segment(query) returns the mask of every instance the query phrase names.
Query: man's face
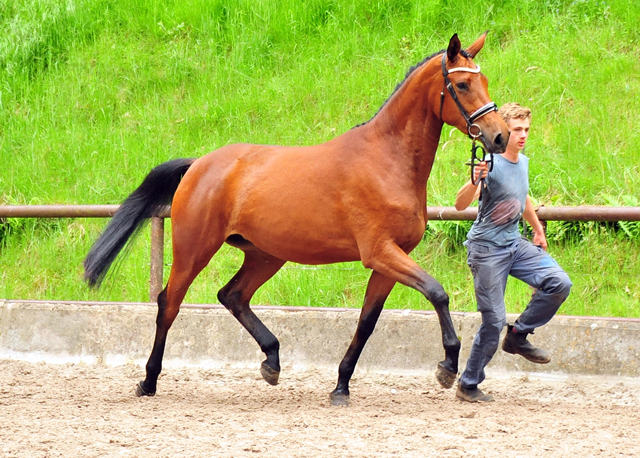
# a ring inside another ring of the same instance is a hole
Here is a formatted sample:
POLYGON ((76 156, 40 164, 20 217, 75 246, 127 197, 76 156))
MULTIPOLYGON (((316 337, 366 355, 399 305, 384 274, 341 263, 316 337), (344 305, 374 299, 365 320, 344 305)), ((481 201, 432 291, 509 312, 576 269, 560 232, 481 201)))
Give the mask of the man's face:
POLYGON ((508 149, 514 152, 520 152, 524 147, 529 134, 530 123, 530 119, 510 119, 507 125, 510 132, 509 142, 507 148, 508 149))

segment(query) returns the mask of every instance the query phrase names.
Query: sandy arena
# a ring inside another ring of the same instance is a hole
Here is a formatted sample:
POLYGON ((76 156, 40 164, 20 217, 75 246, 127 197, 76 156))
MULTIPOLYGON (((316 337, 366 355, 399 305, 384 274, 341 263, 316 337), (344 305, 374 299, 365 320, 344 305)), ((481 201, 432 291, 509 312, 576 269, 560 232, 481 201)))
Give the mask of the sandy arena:
POLYGON ((330 406, 329 395, 336 381, 335 371, 315 370, 291 372, 284 369, 278 387, 267 386, 256 370, 236 369, 166 368, 160 378, 157 397, 137 398, 132 394, 136 383, 145 377, 141 366, 53 365, 0 359, 0 456, 5 457, 316 457, 521 457, 603 457, 640 456, 640 380, 585 377, 557 380, 515 374, 489 377, 482 387, 497 398, 495 403, 478 405, 457 401, 452 390, 441 389, 433 376, 355 373, 351 386, 352 405, 347 408, 330 406))

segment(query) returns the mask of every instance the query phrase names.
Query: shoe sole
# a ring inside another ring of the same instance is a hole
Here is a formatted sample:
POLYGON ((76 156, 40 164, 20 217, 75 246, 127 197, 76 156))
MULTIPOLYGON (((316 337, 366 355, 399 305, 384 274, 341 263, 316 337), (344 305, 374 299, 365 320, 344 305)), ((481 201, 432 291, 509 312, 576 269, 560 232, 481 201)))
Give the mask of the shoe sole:
POLYGON ((541 360, 532 358, 527 355, 506 349, 504 347, 501 349, 507 353, 515 355, 519 355, 531 362, 539 364, 547 364, 551 361, 550 357, 549 359, 541 360))

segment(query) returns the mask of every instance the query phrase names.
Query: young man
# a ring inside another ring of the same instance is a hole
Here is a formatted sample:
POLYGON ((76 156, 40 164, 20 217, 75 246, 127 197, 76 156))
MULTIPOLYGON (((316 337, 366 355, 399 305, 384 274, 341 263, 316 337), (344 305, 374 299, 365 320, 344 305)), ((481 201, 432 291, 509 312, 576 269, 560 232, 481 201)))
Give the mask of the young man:
POLYGON ((526 339, 534 330, 550 321, 569 294, 572 285, 568 276, 546 252, 547 243, 543 228, 536 214, 529 196, 528 158, 521 154, 529 134, 531 111, 514 103, 501 106, 499 113, 509 128, 510 135, 506 151, 500 155, 494 155, 494 166, 490 173, 484 161, 474 168, 475 186, 470 179, 457 193, 455 208, 462 211, 476 199, 480 199, 477 218, 467 236, 467 262, 472 271, 478 310, 482 317, 482 323, 477 332, 466 367, 458 382, 456 397, 469 402, 493 402, 493 397, 482 392, 477 386, 485 379, 484 369, 498 349, 501 331, 507 322, 504 296, 508 275, 520 279, 535 289, 529 304, 513 325, 509 325, 501 349, 512 354, 518 354, 533 362, 544 364, 550 362, 550 356, 545 350, 535 347, 526 339), (519 234, 519 221, 523 216, 533 230, 533 244, 519 234))

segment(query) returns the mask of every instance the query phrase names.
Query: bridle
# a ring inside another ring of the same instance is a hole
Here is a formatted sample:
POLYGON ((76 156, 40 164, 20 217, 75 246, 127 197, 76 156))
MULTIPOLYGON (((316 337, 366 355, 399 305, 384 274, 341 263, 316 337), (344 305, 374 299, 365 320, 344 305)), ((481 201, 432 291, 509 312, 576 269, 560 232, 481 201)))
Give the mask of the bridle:
POLYGON ((477 164, 484 161, 488 164, 488 170, 492 172, 493 166, 493 153, 489 153, 489 159, 485 159, 487 154, 485 150, 482 146, 476 144, 476 140, 482 136, 482 132, 479 126, 475 122, 484 115, 497 110, 497 106, 494 102, 490 102, 481 107, 470 115, 462 105, 448 76, 450 73, 461 72, 480 73, 480 66, 477 64, 475 69, 464 67, 458 67, 446 70, 446 51, 442 57, 442 73, 444 80, 443 90, 441 92, 440 117, 442 121, 442 112, 445 94, 445 88, 449 93, 467 124, 468 136, 472 139, 471 158, 470 162, 464 164, 471 166, 471 180, 474 185, 478 184, 474 181, 474 169, 477 164), (480 155, 477 150, 481 150, 480 155))

